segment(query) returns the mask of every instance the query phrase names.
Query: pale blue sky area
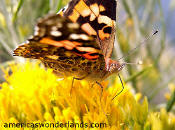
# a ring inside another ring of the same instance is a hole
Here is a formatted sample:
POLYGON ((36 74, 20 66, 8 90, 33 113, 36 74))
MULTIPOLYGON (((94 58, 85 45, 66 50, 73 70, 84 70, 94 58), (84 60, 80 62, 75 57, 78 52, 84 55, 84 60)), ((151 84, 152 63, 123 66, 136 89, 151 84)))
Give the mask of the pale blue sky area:
POLYGON ((169 9, 170 5, 170 1, 172 0, 162 0, 163 9, 165 18, 166 25, 167 29, 166 27, 167 34, 167 38, 169 38, 174 41, 174 45, 175 43, 175 8, 172 10, 169 9))

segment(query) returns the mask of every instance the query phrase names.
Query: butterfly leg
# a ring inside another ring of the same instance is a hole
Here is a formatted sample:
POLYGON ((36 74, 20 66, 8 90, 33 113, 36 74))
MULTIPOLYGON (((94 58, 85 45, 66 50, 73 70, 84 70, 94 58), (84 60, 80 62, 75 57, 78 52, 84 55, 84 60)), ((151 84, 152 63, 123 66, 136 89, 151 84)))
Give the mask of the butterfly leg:
POLYGON ((97 81, 96 80, 96 84, 100 86, 101 90, 100 100, 101 100, 103 92, 103 86, 97 81))
POLYGON ((100 99, 101 99, 103 91, 103 86, 97 81, 94 83, 93 83, 91 88, 93 88, 93 87, 96 83, 99 87, 100 85, 101 90, 101 94, 100 99))
POLYGON ((73 88, 74 80, 82 80, 87 77, 85 76, 81 78, 79 78, 73 77, 72 84, 70 92, 71 95, 73 88))
POLYGON ((114 100, 117 96, 123 92, 124 88, 123 82, 119 74, 118 75, 118 76, 122 85, 122 90, 113 97, 112 100, 114 100))

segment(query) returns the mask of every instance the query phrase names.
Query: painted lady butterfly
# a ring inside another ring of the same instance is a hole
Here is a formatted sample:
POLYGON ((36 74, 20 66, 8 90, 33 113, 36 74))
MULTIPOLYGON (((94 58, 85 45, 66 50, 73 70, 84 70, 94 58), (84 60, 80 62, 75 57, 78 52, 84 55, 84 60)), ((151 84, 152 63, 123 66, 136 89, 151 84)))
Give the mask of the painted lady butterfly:
POLYGON ((39 20, 35 28, 35 32, 33 38, 28 39, 27 43, 21 45, 16 49, 14 51, 14 56, 21 56, 26 58, 30 58, 39 59, 43 62, 45 66, 53 69, 56 73, 60 75, 73 76, 79 78, 85 77, 84 79, 92 81, 102 81, 110 75, 114 73, 118 73, 122 69, 124 65, 121 65, 116 61, 111 60, 111 56, 114 44, 115 34, 116 10, 117 2, 114 0, 71 0, 70 3, 57 14, 53 15, 49 15, 44 18, 39 20))

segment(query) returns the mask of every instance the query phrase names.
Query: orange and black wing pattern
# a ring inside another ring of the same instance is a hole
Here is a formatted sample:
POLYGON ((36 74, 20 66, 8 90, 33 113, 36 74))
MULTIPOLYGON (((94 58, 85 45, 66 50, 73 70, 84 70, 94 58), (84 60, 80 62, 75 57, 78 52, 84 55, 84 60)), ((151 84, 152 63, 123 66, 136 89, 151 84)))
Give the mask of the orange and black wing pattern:
POLYGON ((94 60, 94 59, 98 58, 101 52, 93 36, 90 36, 80 28, 81 26, 80 24, 76 23, 74 23, 68 19, 67 19, 63 17, 58 14, 54 15, 49 15, 44 18, 39 20, 37 26, 36 24, 35 29, 34 36, 30 39, 28 39, 27 43, 24 44, 19 46, 18 48, 14 50, 14 56, 22 56, 26 58, 43 59, 47 58, 49 56, 55 55, 54 56, 58 55, 60 49, 64 49, 65 52, 70 50, 70 52, 78 55, 90 60, 94 60))
POLYGON ((114 45, 116 17, 116 10, 117 2, 114 0, 72 0, 68 5, 66 9, 66 7, 61 10, 60 13, 62 15, 68 18, 74 22, 80 23, 81 24, 81 28, 90 35, 94 36, 96 39, 97 43, 102 51, 105 58, 110 58, 112 53, 112 50, 114 45))
POLYGON ((27 42, 19 46, 14 50, 13 55, 16 56, 21 56, 27 58, 39 59, 43 62, 45 66, 51 68, 59 75, 73 76, 80 77, 88 75, 93 72, 98 73, 105 68, 105 62, 104 57, 96 41, 93 36, 88 35, 86 32, 81 29, 81 25, 79 23, 75 23, 68 19, 63 17, 58 14, 54 15, 49 15, 44 18, 40 19, 35 27, 35 31, 33 37, 27 40, 27 42))
POLYGON ((73 0, 68 4, 67 8, 63 8, 58 14, 50 15, 40 19, 35 27, 34 35, 25 43, 21 45, 15 49, 13 55, 16 56, 21 56, 27 58, 40 59, 45 65, 47 67, 53 68, 55 72, 64 74, 65 75, 73 75, 77 77, 80 77, 88 75, 92 79, 100 78, 105 76, 106 70, 106 66, 105 59, 110 57, 112 52, 114 41, 115 31, 116 9, 116 0, 73 0))

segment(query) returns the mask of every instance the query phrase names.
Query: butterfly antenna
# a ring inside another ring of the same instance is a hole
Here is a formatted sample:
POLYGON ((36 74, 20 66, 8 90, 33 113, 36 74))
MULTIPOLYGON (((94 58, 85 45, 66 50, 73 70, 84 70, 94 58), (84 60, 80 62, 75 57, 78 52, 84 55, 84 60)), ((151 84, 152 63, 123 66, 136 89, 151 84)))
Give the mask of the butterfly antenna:
POLYGON ((140 59, 139 61, 135 63, 129 62, 131 63, 124 62, 121 64, 130 65, 142 65, 143 63, 140 59))
POLYGON ((150 35, 146 38, 139 44, 134 48, 127 53, 127 54, 118 59, 118 61, 128 56, 132 53, 138 48, 143 45, 150 39, 159 32, 158 31, 157 29, 156 31, 155 31, 150 35))

